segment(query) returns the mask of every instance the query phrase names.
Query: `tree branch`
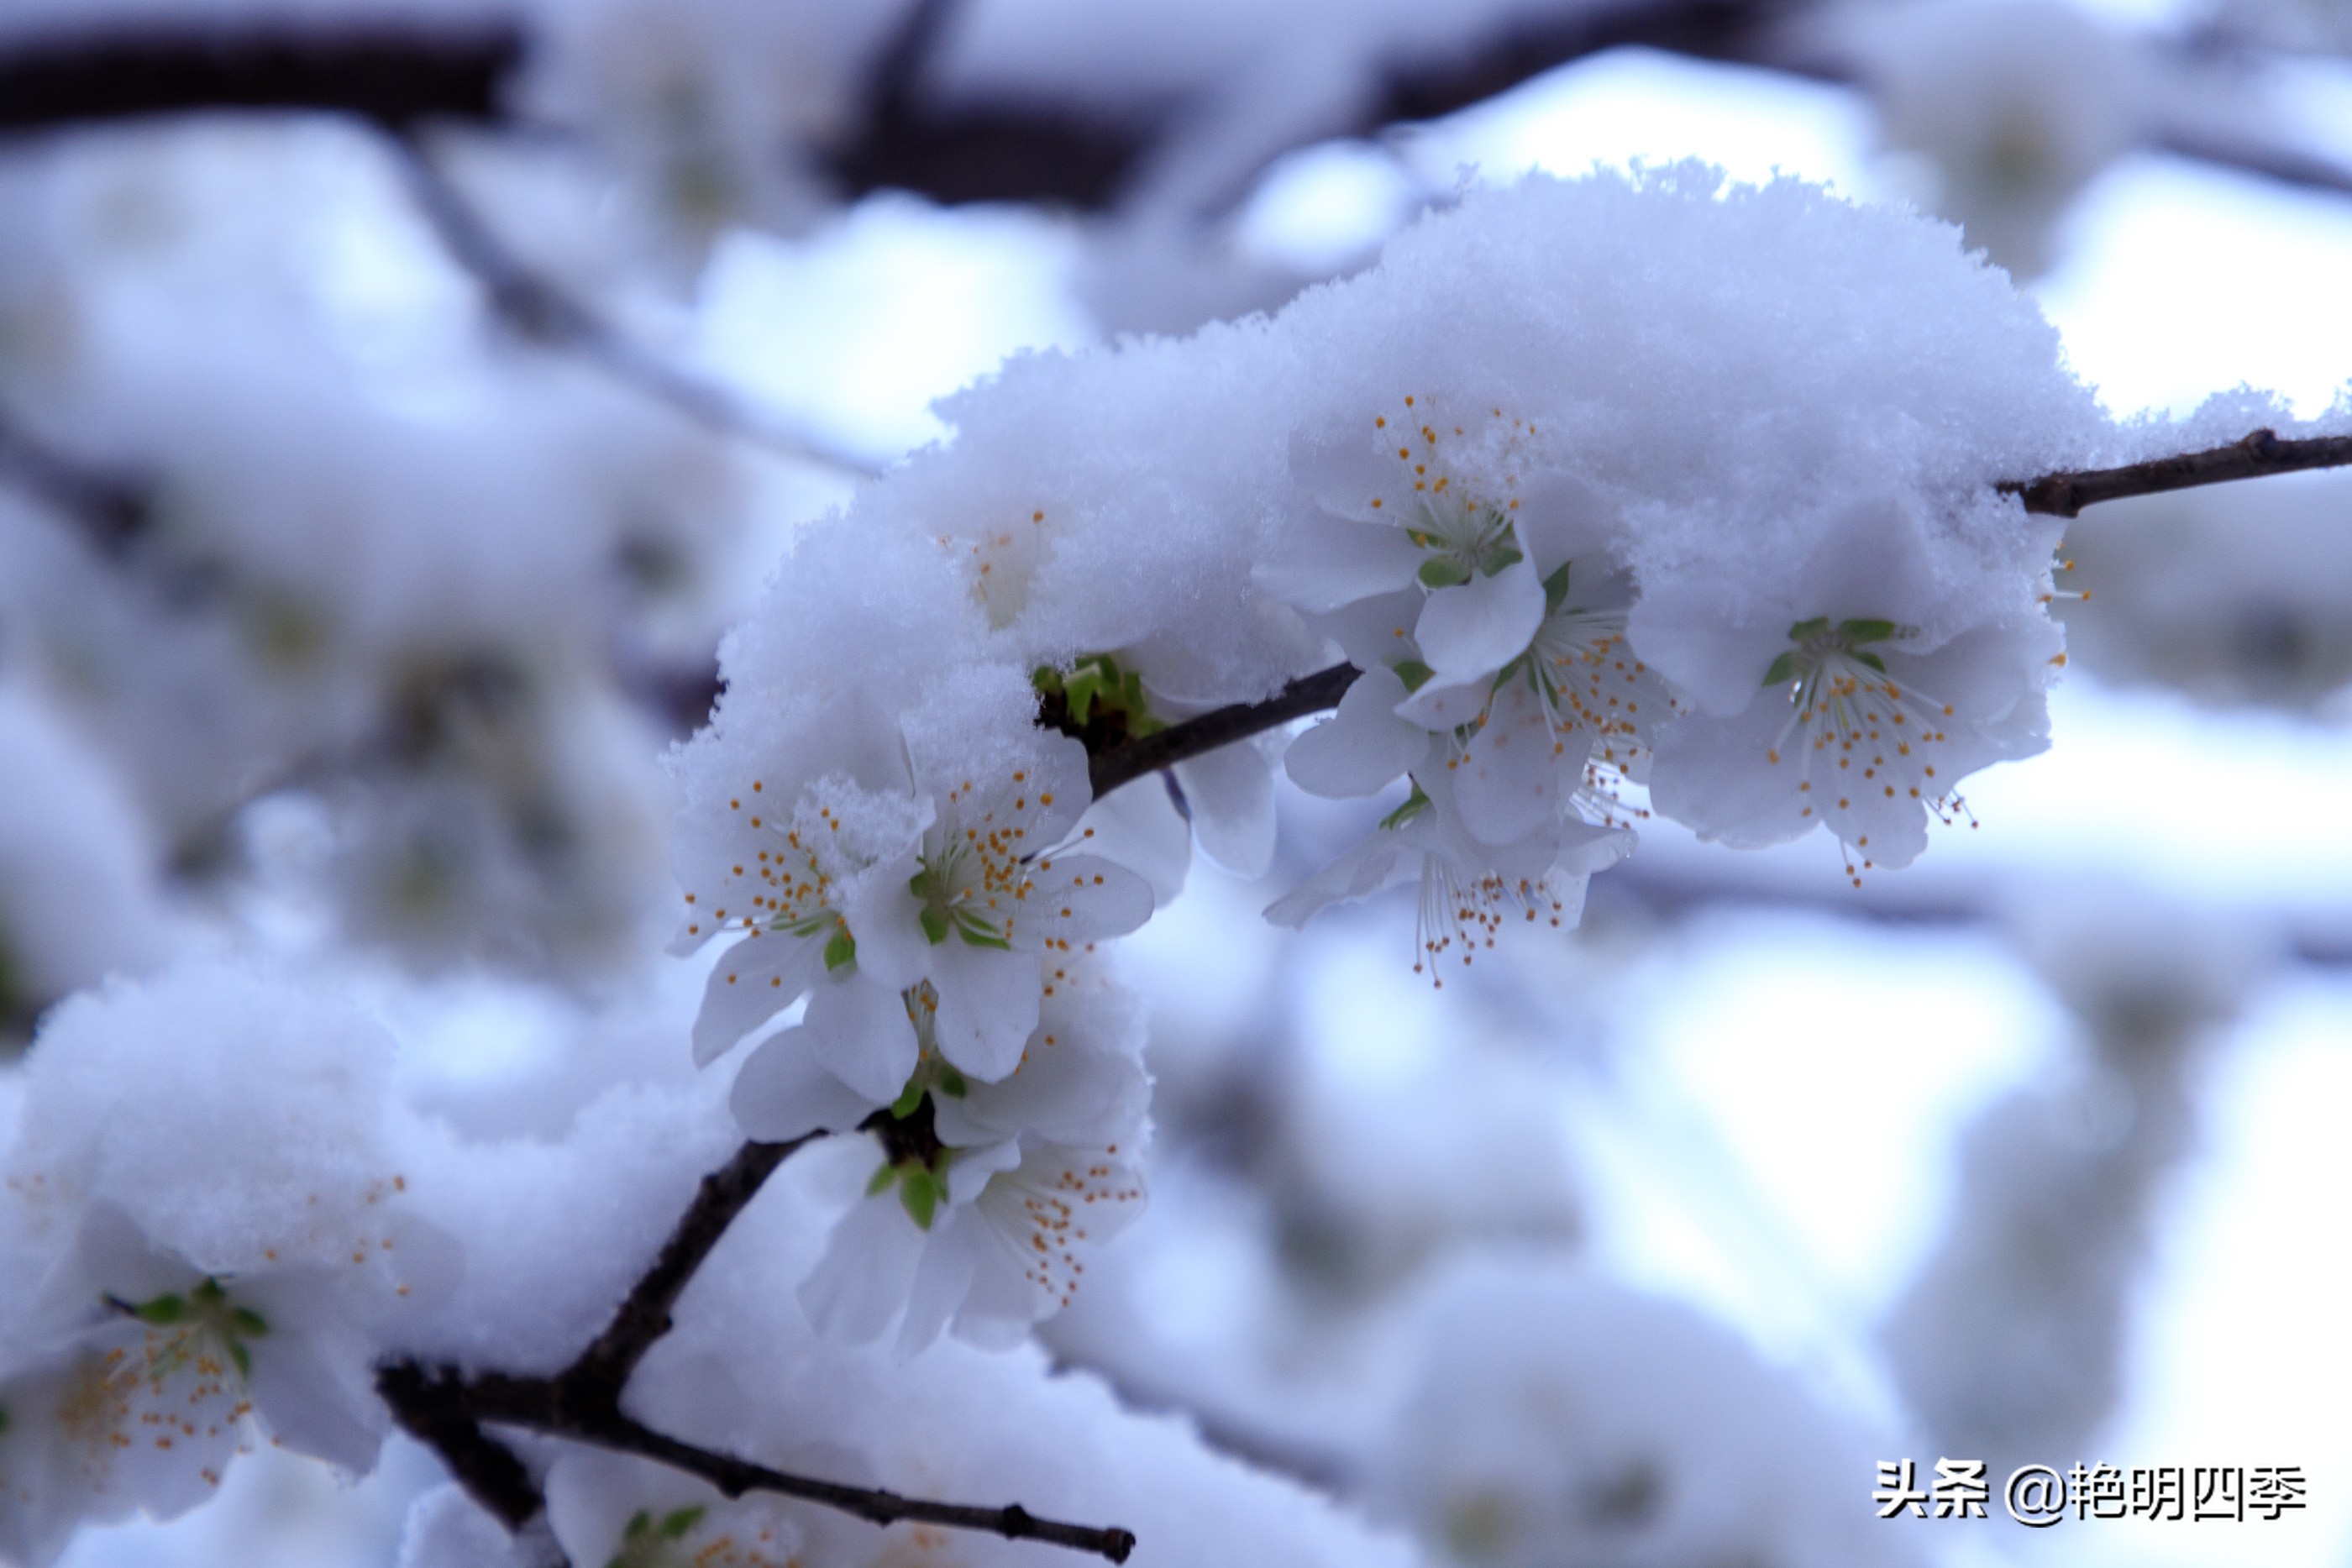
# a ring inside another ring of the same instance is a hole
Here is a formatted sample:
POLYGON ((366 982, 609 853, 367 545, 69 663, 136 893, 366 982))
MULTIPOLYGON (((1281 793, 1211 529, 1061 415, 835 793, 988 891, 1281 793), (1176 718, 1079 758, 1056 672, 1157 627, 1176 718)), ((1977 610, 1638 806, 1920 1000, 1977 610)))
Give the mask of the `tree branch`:
POLYGON ((2352 436, 2331 436, 2284 441, 2265 427, 2225 446, 2106 469, 2053 473, 2030 481, 2004 482, 1998 488, 2019 496, 2027 512, 2072 518, 2084 507, 2101 502, 2291 472, 2352 465, 2352 436))
POLYGON ((1334 706, 1361 672, 1344 663, 1292 681, 1274 696, 1255 703, 1232 705, 1181 722, 1138 739, 1126 741, 1091 758, 1089 768, 1093 794, 1098 798, 1136 779, 1313 713, 1334 706))
POLYGON ((484 1431, 485 1424, 509 1427, 646 1458, 707 1479, 730 1497, 764 1490, 839 1510, 882 1526, 907 1521, 1042 1541, 1124 1562, 1136 1542, 1131 1532, 1036 1518, 1016 1504, 994 1508, 937 1502, 784 1472, 680 1441, 646 1427, 621 1410, 621 1396, 642 1357, 673 1327, 671 1312, 680 1294, 732 1224, 784 1160, 822 1133, 784 1143, 746 1142, 723 1166, 706 1176, 664 1245, 601 1333, 568 1366, 552 1377, 518 1377, 494 1372, 469 1375, 452 1368, 399 1360, 378 1368, 377 1389, 403 1427, 435 1448, 467 1492, 515 1531, 541 1513, 544 1500, 512 1450, 484 1431))
POLYGON ((389 138, 416 203, 452 258, 480 285, 492 311, 519 337, 545 348, 577 353, 624 382, 719 434, 756 442, 783 455, 869 476, 876 471, 868 462, 782 428, 716 382, 667 361, 613 326, 593 308, 525 265, 503 242, 412 132, 402 131, 389 138))
POLYGON ((794 1152, 824 1134, 813 1134, 787 1143, 745 1142, 725 1166, 705 1176, 656 1260, 635 1283, 603 1332, 555 1381, 589 1396, 592 1404, 616 1407, 623 1388, 648 1349, 673 1328, 671 1309, 699 1267, 776 1168, 794 1152))
POLYGON ((514 27, 499 25, 436 23, 427 29, 389 22, 366 25, 256 21, 66 30, 15 46, 0 57, 0 132, 215 110, 335 110, 398 130, 427 118, 491 123, 505 117, 504 85, 524 56, 523 37, 514 27))

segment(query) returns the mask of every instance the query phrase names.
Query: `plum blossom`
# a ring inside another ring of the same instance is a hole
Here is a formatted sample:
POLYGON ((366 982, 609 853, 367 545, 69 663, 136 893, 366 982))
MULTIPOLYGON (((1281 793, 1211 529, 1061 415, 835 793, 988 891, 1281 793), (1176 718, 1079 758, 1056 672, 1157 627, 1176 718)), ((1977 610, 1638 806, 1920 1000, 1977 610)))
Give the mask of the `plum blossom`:
MULTIPOLYGON (((1141 1021, 1136 998, 1075 955, 1046 972, 1040 1022, 1014 1069, 998 1083, 971 1081, 929 1050, 905 1098, 866 1124, 880 1156, 800 1296, 819 1328, 854 1343, 875 1339, 898 1318, 900 1354, 918 1353, 951 1323, 960 1336, 989 1345, 1008 1343, 1070 1301, 1083 1274, 1085 1249, 1104 1242, 1135 1218, 1140 1203, 1149 1084, 1140 1061, 1141 1021)), ((737 1087, 738 1117, 761 1136, 756 1103, 770 1092, 757 1057, 737 1087)))
POLYGON ((1794 602, 1726 613, 1734 588, 1708 582, 1671 582, 1652 591, 1633 612, 1635 644, 1693 695, 1696 708, 1661 732, 1650 789, 1653 807, 1713 840, 1745 848, 1787 841, 1822 823, 1867 866, 1906 866, 1926 845, 1927 816, 1958 809, 1954 789, 1966 775, 1992 762, 2032 755, 2047 746, 2047 714, 2041 689, 2063 657, 2059 631, 2043 616, 1987 621, 1930 648, 1916 630, 1936 595, 1927 543, 1916 514, 1904 503, 1879 499, 1843 512, 1807 565, 1794 602), (1776 608, 1791 618, 1775 626, 1757 623, 1776 608))
POLYGON ((806 1014, 761 1050, 803 1060, 793 1071, 803 1087, 802 1130, 855 1125, 853 1094, 868 1109, 897 1101, 921 1061, 926 1036, 948 1065, 987 1082, 1012 1072, 1037 1020, 1041 960, 1077 944, 1133 930, 1151 914, 1151 890, 1140 877, 1096 855, 1060 850, 1088 802, 1084 748, 1070 738, 1038 733, 993 773, 920 789, 908 764, 898 788, 878 793, 828 776, 805 788, 785 815, 761 810, 762 780, 733 806, 751 831, 711 894, 711 923, 691 919, 680 944, 692 946, 723 920, 744 934, 714 967, 696 1030, 697 1054, 707 1061, 806 994, 806 1014))
POLYGON ((117 1520, 140 1508, 157 1520, 171 1519, 212 1497, 235 1456, 263 1439, 361 1474, 372 1468, 387 1422, 370 1388, 371 1331, 382 1328, 383 1301, 370 1303, 328 1267, 306 1260, 227 1276, 205 1272, 148 1239, 121 1209, 101 1202, 87 1210, 73 1243, 29 1304, 23 1364, 0 1385, 8 1440, 0 1448, 0 1543, 23 1561, 47 1562, 78 1519, 117 1520))
POLYGON ((1591 822, 1569 810, 1556 815, 1512 844, 1489 845, 1469 831, 1460 816, 1451 774, 1442 767, 1415 775, 1412 794, 1369 837, 1265 911, 1269 921, 1297 927, 1332 904, 1358 901, 1402 882, 1419 882, 1416 972, 1427 971, 1442 986, 1439 964, 1456 958, 1465 966, 1508 925, 1542 923, 1553 927, 1573 926, 1580 915, 1589 876, 1623 859, 1633 849, 1633 834, 1622 826, 1591 822))

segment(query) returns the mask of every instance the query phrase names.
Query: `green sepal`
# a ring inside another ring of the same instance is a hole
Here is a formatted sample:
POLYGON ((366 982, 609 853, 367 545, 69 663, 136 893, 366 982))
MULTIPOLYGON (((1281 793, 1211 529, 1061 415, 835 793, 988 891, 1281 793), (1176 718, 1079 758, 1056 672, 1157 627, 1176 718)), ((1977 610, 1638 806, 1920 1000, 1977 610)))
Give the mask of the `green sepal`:
POLYGON ((1784 650, 1769 664, 1761 684, 1766 688, 1780 686, 1796 678, 1800 672, 1799 655, 1795 650, 1784 650))
POLYGON ((1506 548, 1486 562, 1482 568, 1483 574, 1491 577, 1496 575, 1524 559, 1523 553, 1517 549, 1506 548))
POLYGON ((635 1513, 626 1525, 624 1534, 624 1541, 635 1541, 646 1534, 652 1527, 653 1521, 649 1512, 641 1509, 635 1513))
POLYGON ((1543 586, 1546 597, 1546 613, 1556 613, 1564 601, 1570 587, 1571 563, 1564 563, 1544 580, 1543 586))
POLYGON ((938 945, 944 942, 950 934, 951 922, 946 913, 935 906, 927 904, 919 912, 919 919, 924 932, 931 944, 938 945))
POLYGON ((942 1063, 939 1071, 936 1087, 950 1098, 961 1099, 968 1095, 969 1086, 966 1081, 958 1071, 951 1066, 942 1063))
POLYGON ((1899 628, 1895 622, 1881 619, 1850 619, 1839 622, 1836 630, 1840 637, 1851 644, 1885 641, 1895 637, 1899 628))
POLYGON ((1455 560, 1440 557, 1425 560, 1419 569, 1417 575, 1422 584, 1432 589, 1441 589, 1462 584, 1469 581, 1472 572, 1468 567, 1455 560))
POLYGON ((219 1306, 226 1299, 226 1293, 216 1279, 208 1277, 194 1287, 190 1293, 191 1300, 199 1306, 208 1308, 219 1306))
POLYGON ((1821 616, 1793 623, 1788 635, 1793 641, 1801 641, 1809 636, 1826 629, 1829 623, 1827 616, 1821 616))
POLYGON ((1865 664, 1882 674, 1887 673, 1881 658, 1874 653, 1864 651, 1856 651, 1851 655, 1856 662, 1865 664))
POLYGON ((867 1184, 865 1196, 870 1198, 882 1193, 897 1179, 898 1172, 896 1166, 887 1164, 880 1166, 867 1184))
POLYGON ((967 945, 1011 952, 1009 940, 994 932, 976 915, 964 915, 959 916, 955 924, 956 932, 967 945))
POLYGON ((1402 660, 1391 667, 1409 692, 1415 692, 1433 676, 1433 673, 1426 664, 1415 660, 1402 660))
POLYGON ((184 1297, 174 1293, 159 1296, 131 1308, 131 1315, 145 1322, 155 1325, 167 1325, 184 1321, 189 1314, 189 1303, 184 1297))
POLYGON ((856 963, 856 942, 851 933, 845 927, 839 929, 827 940, 823 952, 824 967, 828 972, 836 971, 856 963))
POLYGON ((943 1179, 930 1171, 916 1166, 906 1170, 900 1180, 900 1197, 902 1205, 911 1219, 923 1230, 929 1230, 940 1199, 945 1196, 943 1179))
POLYGON ((1380 827, 1386 830, 1395 830, 1432 806, 1432 801, 1416 781, 1407 800, 1380 821, 1380 827))
POLYGON ((10 1422, 9 1413, 5 1406, 0 1406, 0 1435, 5 1435, 8 1429, 10 1422))
POLYGON ((226 1349, 241 1377, 250 1380, 252 1370, 250 1353, 241 1341, 231 1339, 226 1342, 226 1349))
POLYGON ((240 1306, 233 1309, 230 1317, 231 1327, 236 1334, 247 1337, 264 1337, 269 1333, 269 1325, 261 1315, 248 1308, 240 1306))
POLYGON ((888 1109, 894 1120, 904 1120, 918 1109, 924 1096, 926 1088, 919 1072, 913 1076, 888 1109))
POLYGON ((656 1528, 658 1534, 665 1539, 675 1541, 683 1539, 701 1519, 706 1511, 705 1505, 693 1505, 677 1510, 663 1517, 656 1528))

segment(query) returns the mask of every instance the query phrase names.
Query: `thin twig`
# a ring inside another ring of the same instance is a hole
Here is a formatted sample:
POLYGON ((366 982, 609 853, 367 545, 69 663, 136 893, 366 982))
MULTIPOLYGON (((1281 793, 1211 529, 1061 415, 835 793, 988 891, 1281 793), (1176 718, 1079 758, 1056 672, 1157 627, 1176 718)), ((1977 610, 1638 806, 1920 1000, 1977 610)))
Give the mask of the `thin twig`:
POLYGON ((1136 779, 1336 705, 1361 672, 1344 663, 1292 681, 1272 698, 1219 708, 1134 740, 1126 741, 1090 758, 1092 793, 1098 798, 1136 779))
POLYGON ((703 1181, 659 1252, 614 1312, 604 1331, 564 1370, 551 1377, 519 1377, 495 1373, 474 1375, 402 1360, 378 1369, 377 1389, 404 1427, 436 1449, 468 1493, 516 1531, 541 1513, 544 1500, 512 1450, 484 1431, 485 1425, 504 1426, 644 1457, 702 1478, 730 1497, 764 1490, 830 1507, 881 1525, 908 1521, 1042 1541, 1124 1561, 1136 1542, 1131 1532, 1037 1518, 1019 1506, 986 1507, 932 1501, 780 1471, 655 1432, 622 1411, 620 1400, 630 1376, 649 1349, 670 1331, 675 1302, 719 1242, 785 1158, 823 1134, 783 1143, 747 1143, 703 1181))
POLYGON ((785 427, 748 404, 727 387, 658 355, 615 327, 587 303, 528 267, 509 248, 414 134, 390 136, 415 202, 453 259, 481 286, 491 309, 517 335, 541 347, 578 354, 629 385, 720 434, 753 442, 786 455, 869 476, 877 471, 870 461, 785 427))
POLYGON ((555 1381, 590 1395, 599 1404, 614 1407, 629 1377, 648 1349, 673 1328, 672 1311, 679 1295, 735 1219, 784 1159, 823 1134, 814 1134, 785 1143, 746 1142, 727 1164, 706 1176, 656 1260, 635 1283, 603 1332, 555 1381))
POLYGON ((2285 473, 2352 465, 2352 435, 2284 441, 2263 427, 2229 445, 2107 469, 2053 473, 2028 481, 2001 483, 2000 490, 2019 495, 2026 511, 2072 518, 2086 505, 2285 473))

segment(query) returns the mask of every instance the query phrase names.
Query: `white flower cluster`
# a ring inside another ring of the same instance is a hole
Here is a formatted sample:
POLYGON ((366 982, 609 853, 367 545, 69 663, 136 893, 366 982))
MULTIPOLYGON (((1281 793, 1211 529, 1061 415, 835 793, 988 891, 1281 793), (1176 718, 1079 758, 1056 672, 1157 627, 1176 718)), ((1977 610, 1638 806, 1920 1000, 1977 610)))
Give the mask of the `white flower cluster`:
POLYGON ((135 1509, 167 1519, 210 1498, 237 1453, 262 1440, 362 1472, 372 1466, 387 1423, 371 1391, 372 1364, 387 1336, 447 1293, 458 1265, 452 1239, 415 1211, 384 1120, 393 1042, 381 1028, 321 995, 242 970, 197 968, 145 987, 78 998, 47 1024, 21 1085, 0 1195, 0 1274, 13 1307, 0 1337, 0 1554, 19 1563, 49 1562, 79 1522, 122 1518, 135 1509))
POLYGON ((1465 962, 1509 923, 1573 924, 1588 877, 1631 852, 1639 801, 1732 845, 1772 844, 1824 824, 1863 866, 1908 864, 1969 772, 2044 745, 2042 689, 2063 656, 2047 610, 2055 534, 1994 486, 2094 453, 2106 428, 2041 319, 1940 224, 1846 205, 1793 182, 1744 190, 1680 167, 1632 180, 1533 181, 1423 222, 1371 272, 1307 296, 1279 317, 1072 359, 1029 359, 950 406, 960 433, 801 533, 761 608, 721 653, 729 687, 711 727, 678 753, 683 949, 722 937, 695 1039, 706 1061, 782 1017, 741 1071, 735 1109, 755 1136, 867 1129, 874 1189, 804 1296, 818 1317, 874 1334, 908 1303, 903 1343, 918 1346, 943 1322, 1024 1324, 1066 1296, 1091 1241, 1131 1197, 1143 1107, 1128 1006, 1092 1000, 1091 946, 1139 926, 1181 875, 1187 808, 1205 848, 1253 872, 1272 850, 1263 752, 1239 744, 1090 810, 1087 757, 1213 706, 1263 696, 1343 652, 1361 672, 1333 717, 1292 742, 1284 765, 1311 792, 1389 799, 1368 839, 1268 911, 1286 923, 1401 881, 1420 883, 1423 964, 1465 962))

